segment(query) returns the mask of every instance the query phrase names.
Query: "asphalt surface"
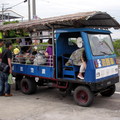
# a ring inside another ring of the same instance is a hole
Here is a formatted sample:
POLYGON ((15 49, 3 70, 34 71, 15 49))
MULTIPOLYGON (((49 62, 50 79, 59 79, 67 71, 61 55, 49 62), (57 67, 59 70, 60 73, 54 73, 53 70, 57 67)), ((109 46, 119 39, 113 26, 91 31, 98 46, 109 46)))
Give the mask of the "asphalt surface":
POLYGON ((104 120, 120 120, 120 83, 116 83, 116 88, 117 86, 115 94, 111 97, 107 98, 100 95, 96 96, 92 105, 93 106, 87 107, 83 107, 76 105, 76 104, 73 99, 73 95, 64 97, 58 90, 54 89, 43 88, 39 88, 36 94, 30 95, 25 95, 20 92, 21 91, 16 91, 14 90, 14 86, 12 86, 12 93, 15 95, 11 97, 0 97, 0 120, 104 120))

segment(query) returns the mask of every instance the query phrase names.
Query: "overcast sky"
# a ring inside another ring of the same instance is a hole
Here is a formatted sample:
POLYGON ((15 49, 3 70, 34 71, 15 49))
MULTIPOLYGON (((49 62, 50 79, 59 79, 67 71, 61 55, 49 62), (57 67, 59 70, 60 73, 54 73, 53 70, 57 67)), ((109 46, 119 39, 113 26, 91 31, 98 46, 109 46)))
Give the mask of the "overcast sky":
MULTIPOLYGON (((43 18, 56 16, 68 14, 80 12, 95 11, 99 11, 106 12, 116 19, 120 24, 120 0, 36 0, 36 13, 38 17, 43 18)), ((21 15, 22 15, 26 18, 28 18, 28 6, 27 2, 25 3, 23 3, 17 6, 12 8, 12 10, 13 10, 21 15)), ((2 8, 2 3, 7 4, 6 6, 5 4, 5 8, 10 7, 19 3, 25 0, 0 0, 1 5, 0 8, 1 10, 2 8)), ((112 29, 113 34, 113 38, 120 38, 120 30, 115 31, 113 30, 112 29)), ((32 4, 32 0, 31 0, 31 4, 32 4)), ((31 6, 32 8, 32 5, 31 6)), ((32 11, 31 12, 32 14, 32 11)))

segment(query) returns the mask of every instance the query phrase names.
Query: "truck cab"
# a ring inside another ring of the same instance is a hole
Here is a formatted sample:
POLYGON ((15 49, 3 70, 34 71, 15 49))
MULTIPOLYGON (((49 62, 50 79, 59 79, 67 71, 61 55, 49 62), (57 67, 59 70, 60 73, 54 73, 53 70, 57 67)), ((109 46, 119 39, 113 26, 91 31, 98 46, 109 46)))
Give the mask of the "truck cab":
MULTIPOLYGON (((57 30, 56 33, 56 52, 57 60, 55 61, 58 61, 56 67, 57 65, 57 71, 59 70, 59 60, 61 56, 62 58, 62 72, 62 78, 65 79, 74 79, 74 80, 78 79, 77 76, 76 77, 74 73, 72 78, 71 75, 71 68, 69 73, 69 70, 64 70, 66 59, 70 60, 68 59, 70 58, 66 56, 68 55, 69 57, 75 50, 80 49, 77 44, 77 39, 80 38, 81 38, 83 42, 83 46, 81 46, 85 49, 85 53, 87 58, 87 65, 84 76, 84 81, 94 83, 94 82, 98 82, 103 80, 115 77, 119 76, 118 75, 118 66, 116 63, 116 57, 113 46, 112 41, 110 34, 112 32, 104 30, 80 28, 81 29, 69 29, 57 30), (65 75, 66 73, 66 77, 65 75)), ((80 67, 79 65, 77 66, 73 64, 73 65, 70 66, 76 67, 80 67)), ((59 78, 59 76, 58 71, 57 74, 57 78, 59 78)), ((69 65, 68 67, 70 67, 69 65)), ((73 60, 74 62, 74 59, 73 60)), ((75 71, 74 72, 75 74, 75 71)))
POLYGON ((85 97, 84 101, 85 103, 88 98, 90 96, 86 94, 84 89, 86 89, 87 86, 94 94, 100 92, 102 96, 112 96, 115 91, 115 82, 116 84, 119 80, 118 71, 118 66, 116 62, 116 57, 112 42, 111 33, 111 32, 107 30, 91 29, 85 28, 82 28, 78 29, 67 29, 57 30, 56 33, 56 57, 57 61, 56 65, 57 73, 57 78, 60 79, 71 81, 75 83, 80 83, 80 87, 79 85, 76 89, 75 87, 74 97, 76 101, 79 105, 87 106, 79 101, 83 100, 78 94, 81 90, 83 97, 85 97), (78 73, 80 68, 80 65, 75 65, 74 62, 74 57, 73 59, 70 66, 66 66, 65 62, 70 59, 70 55, 79 48, 76 39, 81 38, 83 42, 83 46, 81 47, 84 47, 87 60, 86 63, 87 66, 84 75, 84 80, 79 79, 77 76, 78 73), (83 84, 85 88, 80 89, 83 84), (62 63, 60 65, 60 59, 62 63))

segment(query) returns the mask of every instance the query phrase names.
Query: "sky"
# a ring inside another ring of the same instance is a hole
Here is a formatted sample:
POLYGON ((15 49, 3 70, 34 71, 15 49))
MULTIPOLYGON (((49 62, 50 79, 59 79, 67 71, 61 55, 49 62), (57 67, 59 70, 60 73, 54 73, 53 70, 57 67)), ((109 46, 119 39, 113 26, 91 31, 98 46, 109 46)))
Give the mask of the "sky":
MULTIPOLYGON (((50 17, 63 15, 75 13, 80 12, 97 11, 107 12, 109 14, 113 17, 120 23, 120 0, 36 0, 36 12, 37 16, 41 18, 45 18, 50 17)), ((12 8, 12 10, 25 17, 26 20, 28 17, 28 3, 26 2, 27 3, 22 3, 17 6, 12 8)), ((10 7, 19 3, 25 0, 0 0, 0 9, 2 9, 2 4, 4 3, 5 5, 6 3, 5 8, 10 7)), ((115 38, 120 38, 120 30, 115 30, 111 29, 112 33, 113 32, 112 36, 115 40, 115 38)), ((31 1, 31 8, 32 6, 32 0, 31 1)), ((31 12, 32 14, 32 9, 31 12)))

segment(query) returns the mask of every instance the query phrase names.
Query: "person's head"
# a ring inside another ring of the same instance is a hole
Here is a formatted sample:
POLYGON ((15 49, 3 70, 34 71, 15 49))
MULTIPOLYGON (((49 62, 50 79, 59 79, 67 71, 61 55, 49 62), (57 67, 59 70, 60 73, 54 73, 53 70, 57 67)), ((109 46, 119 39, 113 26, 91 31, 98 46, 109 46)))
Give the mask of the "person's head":
POLYGON ((81 37, 78 37, 77 40, 77 45, 79 48, 83 47, 83 41, 81 37))
POLYGON ((4 42, 1 38, 0 40, 0 47, 2 47, 4 43, 4 42))
POLYGON ((7 41, 5 45, 6 45, 6 48, 11 50, 12 48, 12 42, 8 41, 7 41))
POLYGON ((32 39, 30 38, 25 38, 25 42, 31 44, 32 44, 32 39))
POLYGON ((48 43, 51 44, 52 44, 52 38, 49 38, 48 43))

